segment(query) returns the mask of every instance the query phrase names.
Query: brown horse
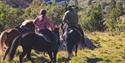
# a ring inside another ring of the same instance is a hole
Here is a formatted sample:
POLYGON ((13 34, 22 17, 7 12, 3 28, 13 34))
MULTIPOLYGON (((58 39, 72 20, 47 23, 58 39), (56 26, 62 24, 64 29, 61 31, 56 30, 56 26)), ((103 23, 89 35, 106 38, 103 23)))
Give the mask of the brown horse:
POLYGON ((0 35, 0 51, 4 51, 3 50, 5 46, 9 47, 12 43, 12 41, 17 35, 18 37, 18 35, 23 33, 21 30, 21 26, 26 26, 27 27, 31 30, 29 31, 34 31, 35 29, 35 27, 33 23, 33 20, 25 20, 22 24, 22 25, 18 27, 7 29, 3 31, 0 35))
POLYGON ((26 55, 26 58, 32 62, 33 63, 35 63, 33 59, 31 57, 31 50, 39 51, 43 51, 47 52, 50 58, 52 63, 56 63, 56 57, 60 43, 59 38, 60 37, 59 34, 59 28, 55 28, 53 31, 47 30, 49 29, 44 29, 46 32, 46 37, 45 34, 30 32, 32 33, 25 33, 20 36, 16 37, 13 42, 10 48, 9 49, 9 61, 13 60, 14 56, 16 52, 17 47, 20 46, 22 47, 23 51, 19 57, 20 63, 24 62, 23 61, 23 59, 26 55))
POLYGON ((12 31, 12 29, 8 28, 10 29, 7 29, 2 32, 1 31, 0 38, 0 51, 3 51, 4 44, 7 38, 6 36, 7 34, 8 33, 12 31))

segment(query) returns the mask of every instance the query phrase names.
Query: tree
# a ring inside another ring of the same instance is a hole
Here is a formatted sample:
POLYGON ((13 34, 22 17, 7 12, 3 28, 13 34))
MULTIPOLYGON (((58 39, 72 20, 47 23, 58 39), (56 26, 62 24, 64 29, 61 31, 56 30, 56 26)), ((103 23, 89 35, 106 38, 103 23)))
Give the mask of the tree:
POLYGON ((121 3, 117 1, 113 0, 110 2, 109 8, 105 16, 105 23, 109 31, 114 31, 115 30, 119 20, 118 19, 118 18, 123 12, 121 3))
POLYGON ((97 4, 93 4, 89 6, 87 11, 84 15, 83 17, 82 14, 80 20, 81 18, 81 23, 83 24, 81 24, 86 30, 91 31, 104 31, 105 27, 106 26, 102 23, 104 23, 103 19, 102 10, 101 6, 99 2, 95 3, 97 4))
POLYGON ((79 6, 78 3, 79 5, 78 0, 76 0, 74 1, 76 6, 79 6))
POLYGON ((1 32, 4 28, 9 27, 15 27, 13 26, 17 25, 18 22, 22 20, 19 16, 23 14, 23 11, 19 9, 12 8, 12 7, 8 5, 3 3, 4 2, 0 2, 0 23, 1 25, 0 30, 1 32))

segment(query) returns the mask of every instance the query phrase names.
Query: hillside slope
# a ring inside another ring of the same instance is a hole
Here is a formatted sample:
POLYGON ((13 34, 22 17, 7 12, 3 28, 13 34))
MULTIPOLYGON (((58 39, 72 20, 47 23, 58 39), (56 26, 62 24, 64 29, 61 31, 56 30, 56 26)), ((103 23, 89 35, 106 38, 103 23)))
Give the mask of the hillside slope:
MULTIPOLYGON (((67 61, 65 60, 66 56, 66 51, 59 51, 57 59, 58 61, 58 63, 125 63, 125 41, 124 43, 125 39, 125 34, 124 32, 118 33, 112 32, 114 33, 108 32, 93 32, 91 33, 86 33, 86 35, 97 47, 97 48, 93 50, 88 49, 84 48, 86 49, 79 49, 78 54, 78 56, 77 57, 73 57, 70 61, 67 61)), ((37 54, 33 52, 35 54, 32 54, 32 56, 37 63, 40 63, 42 61, 49 61, 48 55, 47 57, 41 54, 37 54)), ((15 62, 18 63, 19 61, 17 54, 13 62, 11 63, 15 62)), ((9 63, 7 62, 9 61, 4 61, 2 62, 1 57, 2 59, 2 53, 0 58, 1 62, 0 63, 9 63)), ((31 63, 27 60, 25 60, 26 63, 31 63)))

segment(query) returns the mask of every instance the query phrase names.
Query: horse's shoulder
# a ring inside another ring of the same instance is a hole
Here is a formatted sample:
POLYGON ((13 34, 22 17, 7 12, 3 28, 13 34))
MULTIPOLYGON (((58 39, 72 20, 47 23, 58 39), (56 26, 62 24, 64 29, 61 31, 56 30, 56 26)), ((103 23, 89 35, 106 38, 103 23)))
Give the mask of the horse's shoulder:
POLYGON ((22 38, 31 37, 33 36, 34 38, 35 34, 34 32, 28 32, 26 33, 21 34, 21 36, 22 38))

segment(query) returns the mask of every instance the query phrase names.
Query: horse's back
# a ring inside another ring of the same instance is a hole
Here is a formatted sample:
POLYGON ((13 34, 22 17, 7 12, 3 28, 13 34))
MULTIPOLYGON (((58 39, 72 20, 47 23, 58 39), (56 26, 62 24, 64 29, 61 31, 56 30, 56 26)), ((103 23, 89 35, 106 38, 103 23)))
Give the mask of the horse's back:
POLYGON ((67 35, 66 42, 68 42, 70 44, 74 44, 80 42, 81 36, 81 34, 77 28, 73 27, 71 29, 70 27, 67 33, 67 35))
POLYGON ((36 33, 34 32, 30 32, 28 33, 24 33, 21 37, 24 42, 25 44, 25 42, 29 43, 29 42, 33 44, 35 44, 39 43, 40 44, 43 40, 44 42, 44 38, 36 33))
POLYGON ((50 47, 50 44, 52 44, 48 42, 43 38, 44 37, 37 34, 34 32, 28 32, 30 33, 26 33, 21 36, 21 38, 20 42, 21 46, 22 46, 27 49, 33 49, 39 51, 47 49, 47 51, 50 47))
POLYGON ((80 29, 78 29, 75 27, 70 27, 72 28, 68 28, 67 35, 70 35, 76 38, 77 38, 78 35, 78 37, 82 35, 79 34, 81 34, 79 30, 80 29))

